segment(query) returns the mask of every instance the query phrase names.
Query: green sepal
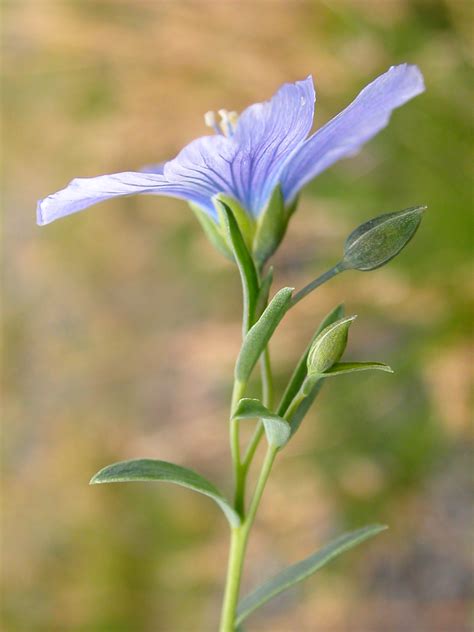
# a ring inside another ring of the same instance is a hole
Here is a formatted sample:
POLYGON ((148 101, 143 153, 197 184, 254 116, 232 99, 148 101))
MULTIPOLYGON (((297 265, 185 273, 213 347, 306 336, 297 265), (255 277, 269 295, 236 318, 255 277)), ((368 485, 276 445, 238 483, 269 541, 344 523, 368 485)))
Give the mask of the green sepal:
POLYGON ((245 335, 250 328, 254 321, 259 287, 258 275, 254 262, 245 242, 240 229, 232 211, 227 204, 227 203, 221 200, 216 200, 216 204, 221 222, 225 229, 228 241, 231 245, 233 254, 238 267, 242 282, 243 292, 243 334, 245 335))
POLYGON ((213 203, 219 215, 219 202, 225 204, 232 212, 248 249, 251 252, 256 228, 256 224, 254 218, 248 213, 242 207, 234 198, 223 193, 219 193, 212 197, 213 203))
POLYGON ((309 557, 283 570, 240 601, 237 612, 236 625, 241 624, 251 613, 274 597, 291 587, 309 577, 335 557, 383 531, 388 528, 384 525, 374 524, 342 535, 309 557))
POLYGON ((243 384, 247 382, 258 359, 264 350, 276 328, 291 305, 291 299, 294 288, 285 287, 278 291, 255 324, 250 329, 245 337, 236 363, 235 372, 235 379, 243 384))
POLYGON ((289 407, 292 400, 296 396, 302 385, 307 374, 307 358, 314 341, 319 334, 327 327, 344 316, 344 305, 340 304, 329 313, 325 317, 318 327, 309 344, 300 358, 287 386, 280 402, 278 409, 279 415, 284 415, 289 407))
POLYGON ((234 259, 232 251, 223 232, 222 227, 217 221, 212 218, 197 205, 193 203, 188 203, 194 213, 211 244, 222 254, 227 258, 233 261, 234 259))
POLYGON ((343 264, 346 269, 356 269, 362 271, 369 271, 381 267, 395 257, 411 240, 419 226, 426 206, 417 206, 400 211, 381 215, 362 224, 351 233, 345 243, 343 264))
POLYGON ((193 470, 164 461, 144 458, 119 462, 105 467, 92 477, 90 484, 103 484, 107 483, 147 481, 174 483, 205 495, 213 499, 222 510, 233 529, 241 525, 241 519, 229 502, 213 484, 193 470))
POLYGON ((270 411, 257 399, 244 398, 240 400, 233 415, 233 419, 261 419, 263 423, 267 439, 270 446, 281 448, 286 444, 290 436, 290 426, 288 422, 278 415, 270 411))
POLYGON ((315 339, 308 354, 307 361, 308 377, 315 376, 319 376, 324 373, 341 358, 345 350, 347 343, 349 327, 356 316, 352 316, 343 318, 333 323, 324 329, 315 339))
POLYGON ((383 363, 375 362, 345 362, 343 363, 336 363, 324 372, 323 377, 329 377, 349 373, 370 370, 378 370, 393 373, 393 371, 391 367, 383 363))
POLYGON ((273 191, 265 208, 258 218, 256 231, 253 244, 253 252, 258 265, 261 267, 275 251, 281 242, 286 232, 289 218, 289 214, 285 207, 284 200, 280 185, 277 185, 273 191))

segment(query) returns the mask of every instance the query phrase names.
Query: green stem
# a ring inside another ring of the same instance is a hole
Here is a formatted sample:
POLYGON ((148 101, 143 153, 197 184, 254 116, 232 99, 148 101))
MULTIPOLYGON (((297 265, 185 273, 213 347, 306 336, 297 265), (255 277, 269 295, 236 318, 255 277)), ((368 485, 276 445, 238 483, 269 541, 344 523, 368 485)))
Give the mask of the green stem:
POLYGON ((255 490, 244 525, 245 529, 249 532, 254 521, 257 510, 274 461, 279 448, 269 445, 255 490))
POLYGON ((234 632, 235 628, 234 624, 236 615, 244 559, 246 546, 245 532, 243 526, 232 529, 226 584, 219 630, 222 632, 234 632))
POLYGON ((346 269, 343 262, 339 262, 339 263, 311 282, 298 292, 294 296, 292 300, 292 306, 295 305, 307 295, 315 289, 335 276, 339 273, 346 269))
POLYGON ((290 423, 294 414, 295 414, 303 400, 307 397, 303 393, 301 388, 291 402, 284 414, 285 419, 290 423))
MULTIPOLYGON (((262 403, 271 410, 274 402, 274 389, 269 350, 267 346, 260 360, 261 371, 262 391, 262 403)), ((249 444, 242 462, 242 465, 246 475, 254 457, 256 451, 264 433, 263 423, 259 421, 249 444)))
POLYGON ((220 632, 235 632, 235 620, 238 603, 241 580, 246 549, 251 528, 253 524, 262 495, 278 450, 277 448, 269 446, 266 455, 249 509, 247 516, 241 526, 236 528, 232 529, 231 538, 226 587, 224 598, 220 627, 220 632))
POLYGON ((231 452, 234 469, 235 491, 234 502, 234 506, 237 512, 242 516, 244 512, 245 496, 245 472, 241 462, 239 431, 239 422, 232 417, 239 401, 243 396, 247 385, 235 379, 232 397, 230 427, 230 440, 231 452))

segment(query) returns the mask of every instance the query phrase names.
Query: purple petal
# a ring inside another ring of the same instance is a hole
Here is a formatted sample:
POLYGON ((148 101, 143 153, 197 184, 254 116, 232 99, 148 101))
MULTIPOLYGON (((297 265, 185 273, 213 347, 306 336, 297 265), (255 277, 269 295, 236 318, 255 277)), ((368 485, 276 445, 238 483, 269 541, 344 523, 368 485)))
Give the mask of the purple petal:
POLYGON ((269 101, 252 105, 241 113, 233 139, 239 148, 233 160, 233 169, 239 197, 245 205, 256 214, 260 211, 277 182, 278 177, 284 164, 295 149, 305 140, 313 124, 315 93, 312 77, 310 76, 304 80, 283 85, 269 101))
POLYGON ((140 168, 140 172, 145 173, 151 173, 158 174, 162 175, 164 170, 164 166, 166 163, 164 160, 163 162, 157 163, 146 164, 140 168))
POLYGON ((200 205, 208 212, 214 215, 215 211, 205 193, 197 187, 187 187, 183 185, 170 183, 160 174, 133 172, 120 173, 89 178, 78 178, 71 181, 67 187, 39 201, 37 208, 37 225, 44 225, 63 217, 84 209, 94 204, 111 198, 135 194, 147 194, 166 195, 192 201, 200 205))
POLYGON ((351 155, 387 125, 393 110, 424 91, 423 77, 417 66, 402 64, 391 68, 363 89, 353 102, 344 110, 309 138, 288 162, 280 180, 286 201, 291 202, 303 185, 341 158, 351 155))
POLYGON ((164 174, 167 181, 177 183, 208 192, 209 197, 220 192, 233 196, 252 214, 257 215, 269 196, 288 157, 306 137, 312 125, 315 98, 312 80, 310 76, 306 80, 282 86, 270 101, 249 106, 239 118, 234 136, 229 137, 218 135, 202 137, 192 142, 181 151, 176 158, 165 165, 164 174))

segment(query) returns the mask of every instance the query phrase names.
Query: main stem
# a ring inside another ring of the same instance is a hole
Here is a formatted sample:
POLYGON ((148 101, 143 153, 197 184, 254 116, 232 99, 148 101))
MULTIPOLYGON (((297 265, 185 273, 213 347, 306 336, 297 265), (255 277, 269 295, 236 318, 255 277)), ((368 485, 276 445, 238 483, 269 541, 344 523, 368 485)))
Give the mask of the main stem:
MULTIPOLYGON (((259 422, 243 461, 240 454, 239 433, 238 421, 231 419, 231 450, 234 467, 235 488, 234 507, 241 517, 243 521, 240 526, 232 529, 225 591, 221 617, 220 632, 234 632, 236 615, 245 556, 250 531, 274 460, 278 449, 269 447, 267 452, 247 515, 245 517, 245 491, 247 475, 251 463, 263 433, 263 424, 259 422)), ((267 347, 261 357, 262 399, 265 405, 269 407, 273 406, 273 382, 269 352, 267 347)), ((231 411, 233 411, 245 391, 246 385, 235 381, 233 389, 231 411)))
MULTIPOLYGON (((278 449, 273 447, 269 446, 267 452, 247 515, 245 515, 245 490, 248 471, 260 441, 264 433, 263 425, 260 421, 243 459, 241 457, 239 435, 239 422, 233 419, 233 413, 239 401, 245 394, 246 384, 236 381, 233 388, 231 408, 230 439, 231 451, 234 469, 235 488, 234 507, 242 519, 242 525, 231 529, 231 537, 225 590, 223 602, 220 626, 220 632, 234 632, 237 608, 246 549, 251 528, 278 449)), ((270 358, 268 348, 265 348, 260 361, 261 368, 262 398, 264 405, 271 409, 273 405, 273 383, 270 358)))
POLYGON ((227 578, 220 627, 220 632, 235 632, 235 623, 240 587, 243 567, 248 540, 251 528, 255 519, 256 513, 278 449, 274 447, 269 446, 246 518, 240 526, 232 529, 231 536, 231 541, 228 565, 227 578))

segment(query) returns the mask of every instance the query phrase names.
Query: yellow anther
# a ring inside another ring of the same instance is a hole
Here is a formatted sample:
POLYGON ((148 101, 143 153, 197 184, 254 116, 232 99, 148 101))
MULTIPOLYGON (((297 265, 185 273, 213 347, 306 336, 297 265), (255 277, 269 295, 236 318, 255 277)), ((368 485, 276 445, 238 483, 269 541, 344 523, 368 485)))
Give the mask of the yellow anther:
POLYGON ((220 109, 218 112, 221 118, 220 127, 224 135, 231 137, 235 131, 235 127, 238 118, 238 114, 234 111, 230 112, 224 109, 220 109))

